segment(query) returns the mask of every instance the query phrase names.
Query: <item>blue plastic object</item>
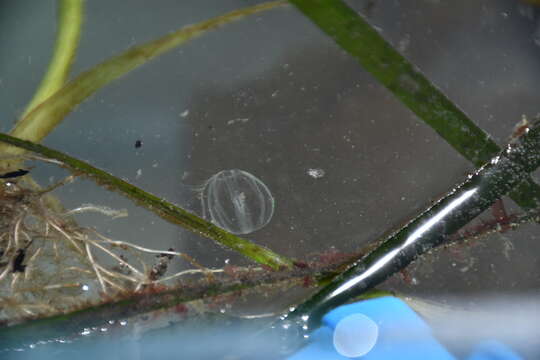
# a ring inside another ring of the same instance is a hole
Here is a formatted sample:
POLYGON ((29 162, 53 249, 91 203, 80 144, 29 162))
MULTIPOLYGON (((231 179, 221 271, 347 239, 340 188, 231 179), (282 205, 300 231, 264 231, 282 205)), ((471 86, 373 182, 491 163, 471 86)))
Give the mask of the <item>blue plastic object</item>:
MULTIPOLYGON (((323 319, 323 325, 312 334, 310 343, 287 360, 339 360, 357 358, 368 360, 386 360, 395 359, 406 360, 419 359, 458 360, 449 351, 434 338, 428 325, 405 303, 399 299, 392 297, 385 297, 342 306, 330 311, 323 319)), ((478 345, 466 360, 520 360, 521 358, 505 345, 495 341, 487 341, 478 345)))

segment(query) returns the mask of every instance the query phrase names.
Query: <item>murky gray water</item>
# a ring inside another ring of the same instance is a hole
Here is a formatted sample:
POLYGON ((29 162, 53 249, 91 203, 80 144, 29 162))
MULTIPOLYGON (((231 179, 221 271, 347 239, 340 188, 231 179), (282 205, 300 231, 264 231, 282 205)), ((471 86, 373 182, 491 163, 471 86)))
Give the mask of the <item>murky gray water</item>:
MULTIPOLYGON (((286 256, 300 258, 314 252, 355 250, 407 220, 462 179, 473 167, 329 39, 292 7, 284 7, 237 22, 199 38, 147 64, 98 92, 82 105, 45 140, 45 144, 91 162, 159 196, 202 215, 201 196, 194 190, 223 169, 242 169, 260 180, 273 196, 275 208, 269 222, 245 236, 286 256)), ((511 0, 450 1, 348 1, 349 5, 366 15, 386 39, 392 43, 502 146, 523 114, 532 117, 538 113, 540 48, 534 41, 537 11, 511 0)), ((386 285, 403 292, 436 298, 467 293, 517 293, 538 287, 540 280, 538 225, 525 225, 518 230, 495 235, 452 250, 440 249, 416 262, 409 270, 410 276, 392 278, 386 285)), ((260 1, 223 0, 218 2, 161 0, 157 5, 141 0, 126 2, 88 1, 83 34, 73 73, 79 72, 135 44, 148 41, 177 28, 260 1)), ((0 129, 7 132, 35 90, 48 61, 54 41, 54 1, 0 1, 0 129)), ((97 227, 108 236, 154 247, 185 251, 207 266, 220 267, 227 263, 248 264, 246 259, 166 222, 120 197, 81 179, 57 192, 68 210, 89 202, 129 211, 129 217, 110 221, 98 215, 80 215, 82 224, 97 227)), ((52 166, 35 168, 33 175, 44 184, 58 180, 67 173, 52 166)), ((509 198, 504 200, 509 213, 521 211, 509 198)), ((486 212, 485 221, 493 220, 486 212)))

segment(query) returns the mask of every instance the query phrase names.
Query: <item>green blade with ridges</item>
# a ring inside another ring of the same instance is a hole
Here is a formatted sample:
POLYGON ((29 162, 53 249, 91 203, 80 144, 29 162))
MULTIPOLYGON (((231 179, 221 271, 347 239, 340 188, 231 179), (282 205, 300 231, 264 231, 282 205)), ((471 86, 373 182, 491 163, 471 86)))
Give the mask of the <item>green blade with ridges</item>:
MULTIPOLYGON (((290 0, 298 9, 342 48, 357 60, 365 69, 398 98, 425 123, 431 127, 455 149, 476 166, 481 166, 501 150, 496 143, 417 69, 398 52, 370 25, 362 17, 340 0, 290 0)), ((516 190, 510 193, 511 198, 526 211, 540 207, 540 188, 529 176, 516 190)))

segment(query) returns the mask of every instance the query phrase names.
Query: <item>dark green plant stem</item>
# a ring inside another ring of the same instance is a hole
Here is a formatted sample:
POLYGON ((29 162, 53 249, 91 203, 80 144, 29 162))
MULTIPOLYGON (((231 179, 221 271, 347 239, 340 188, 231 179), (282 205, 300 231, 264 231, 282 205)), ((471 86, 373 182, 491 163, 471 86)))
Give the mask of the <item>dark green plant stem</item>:
MULTIPOLYGON (((477 167, 485 163, 500 150, 496 143, 455 105, 414 66, 402 56, 367 22, 341 0, 290 0, 297 8, 341 47, 357 60, 364 68, 399 99, 422 120, 431 127, 455 149, 477 167)), ((526 211, 540 207, 540 188, 530 177, 526 177, 523 182, 510 194, 511 198, 526 211)))
POLYGON ((288 268, 292 267, 292 261, 263 247, 230 233, 179 207, 141 189, 129 183, 87 163, 60 152, 38 144, 16 138, 9 135, 0 133, 0 141, 38 154, 50 159, 58 160, 61 165, 69 169, 74 173, 86 176, 93 180, 99 185, 122 194, 166 220, 170 222, 181 226, 193 232, 211 239, 218 243, 238 252, 259 263, 277 270, 283 267, 288 268))
MULTIPOLYGON (((90 96, 103 87, 153 59, 209 31, 251 15, 263 12, 287 4, 286 0, 277 0, 263 3, 230 12, 193 25, 187 26, 147 43, 135 46, 120 54, 107 60, 80 74, 37 106, 33 107, 29 113, 17 122, 10 135, 33 142, 39 142, 53 130, 73 109, 90 96)), ((7 147, 0 143, 0 152, 4 155, 20 155, 23 151, 18 148, 7 147)), ((4 162, 0 162, 0 167, 17 167, 19 163, 11 164, 4 162)))
MULTIPOLYGON (((41 318, 8 327, 0 328, 0 359, 4 350, 16 348, 22 348, 39 341, 77 337, 84 328, 101 327, 111 320, 117 321, 158 310, 165 310, 184 303, 196 300, 209 299, 221 295, 234 297, 240 291, 262 293, 269 291, 289 288, 295 286, 305 286, 306 276, 316 282, 336 275, 341 263, 328 266, 322 264, 312 268, 296 269, 279 272, 263 272, 259 275, 241 277, 241 281, 229 278, 209 282, 204 279, 191 285, 182 285, 165 290, 131 294, 126 297, 121 297, 102 304, 88 305, 81 309, 66 314, 41 318)), ((362 299, 384 296, 388 296, 389 292, 375 291, 366 294, 362 299)))
POLYGON ((327 311, 352 299, 380 284, 389 277, 408 265, 423 253, 447 241, 449 237, 490 206, 498 199, 522 181, 526 176, 540 165, 540 121, 537 121, 528 131, 499 154, 469 177, 466 181, 458 186, 436 203, 395 233, 382 242, 378 247, 355 263, 347 270, 335 278, 327 285, 288 315, 288 320, 306 320, 310 329, 318 327, 323 316, 327 311))
POLYGON ((21 117, 22 120, 32 110, 63 86, 68 78, 75 57, 79 42, 83 19, 84 3, 85 0, 59 0, 57 14, 57 32, 54 51, 46 73, 43 78, 34 96, 27 106, 21 117))

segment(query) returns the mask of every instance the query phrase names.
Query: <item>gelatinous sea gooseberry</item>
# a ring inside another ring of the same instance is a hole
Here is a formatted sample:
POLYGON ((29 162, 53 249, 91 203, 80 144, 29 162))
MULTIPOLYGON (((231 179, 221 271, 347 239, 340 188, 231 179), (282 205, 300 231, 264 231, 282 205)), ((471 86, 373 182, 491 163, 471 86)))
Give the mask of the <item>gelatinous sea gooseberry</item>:
POLYGON ((223 170, 212 176, 206 183, 203 190, 201 198, 204 216, 209 219, 216 225, 234 234, 247 234, 262 228, 271 220, 274 210, 274 199, 268 187, 259 179, 248 172, 236 169, 230 170, 223 170))

